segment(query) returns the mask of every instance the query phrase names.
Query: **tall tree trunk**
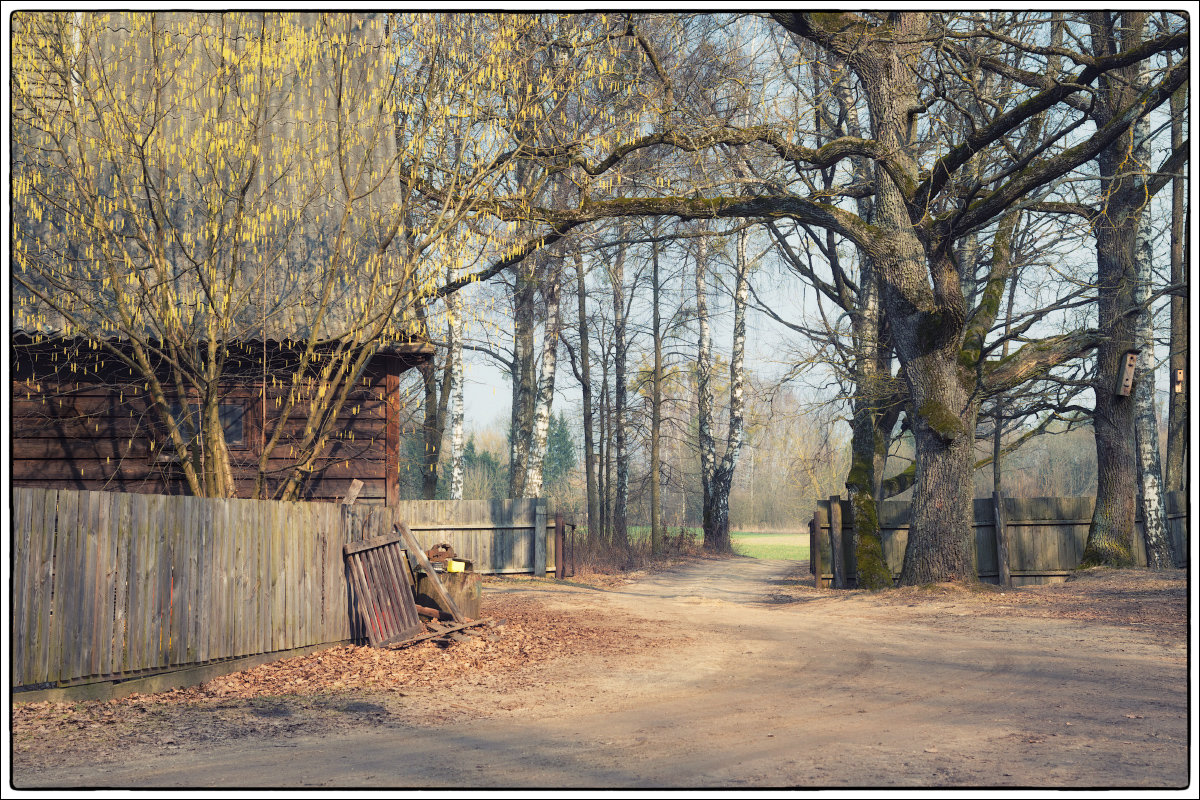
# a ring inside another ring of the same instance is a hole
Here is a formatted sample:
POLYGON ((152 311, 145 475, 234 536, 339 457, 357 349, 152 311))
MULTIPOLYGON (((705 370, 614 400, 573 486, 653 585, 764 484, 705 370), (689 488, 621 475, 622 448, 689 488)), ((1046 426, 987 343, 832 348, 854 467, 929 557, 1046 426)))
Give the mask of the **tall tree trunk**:
MULTIPOLYGON (((1144 203, 1144 194, 1133 190, 1138 176, 1126 168, 1132 144, 1130 132, 1125 132, 1097 157, 1102 208, 1094 226, 1097 246, 1097 312, 1099 324, 1106 334, 1097 349, 1094 384, 1095 399, 1093 425, 1097 454, 1097 498, 1082 561, 1084 565, 1128 566, 1134 563, 1132 535, 1134 529, 1137 464, 1135 448, 1134 397, 1116 394, 1115 387, 1125 352, 1136 349, 1135 333, 1129 312, 1135 302, 1136 284, 1137 209, 1144 203)), ((1095 110, 1098 124, 1103 124, 1116 108, 1124 106, 1135 76, 1127 69, 1101 79, 1095 110)), ((1113 12, 1095 12, 1092 16, 1093 51, 1099 56, 1117 52, 1117 45, 1113 12)), ((1127 47, 1140 40, 1140 32, 1127 31, 1127 47)))
POLYGON ((950 580, 975 581, 972 500, 973 449, 978 400, 960 374, 958 361, 965 331, 966 310, 957 268, 943 247, 927 249, 914 228, 904 189, 895 176, 914 186, 919 174, 909 133, 909 112, 921 105, 914 80, 915 42, 927 28, 928 14, 914 13, 896 17, 894 35, 869 52, 851 55, 865 93, 875 138, 890 156, 888 163, 876 162, 874 222, 880 233, 875 261, 884 289, 883 299, 891 327, 892 339, 910 395, 917 471, 912 503, 912 520, 900 582, 918 584, 950 580))
MULTIPOLYGON (((994 399, 995 417, 995 427, 993 435, 993 493, 1002 493, 1002 441, 1004 430, 1004 422, 1003 417, 1007 400, 1006 395, 1002 394, 994 399)), ((1008 357, 1010 348, 1010 342, 1008 337, 1010 333, 1015 301, 1015 293, 1018 281, 1017 274, 1013 274, 1010 279, 1004 327, 1004 334, 1005 338, 1002 345, 1002 359, 1008 357)))
POLYGON ((554 258, 551 263, 553 267, 543 287, 547 315, 543 345, 541 373, 538 383, 536 406, 533 422, 532 438, 527 463, 527 472, 523 487, 524 497, 539 497, 543 486, 543 467, 549 426, 552 410, 556 370, 560 320, 560 294, 562 271, 561 258, 554 258))
POLYGON ((860 261, 860 298, 855 321, 855 393, 852 410, 851 465, 845 482, 853 513, 853 547, 856 557, 858 587, 875 591, 892 586, 892 573, 884 558, 877 514, 878 484, 883 472, 887 452, 885 432, 880 427, 882 416, 881 403, 886 390, 884 383, 889 371, 886 358, 887 348, 882 339, 882 320, 877 278, 869 259, 862 257, 860 261))
POLYGON ((624 289, 624 265, 627 248, 627 228, 623 223, 619 228, 620 242, 614 264, 612 280, 614 311, 614 401, 612 425, 615 442, 616 482, 613 512, 614 537, 617 542, 629 546, 627 519, 629 464, 627 441, 627 403, 626 364, 627 352, 624 289))
MULTIPOLYGON (((204 482, 207 497, 235 497, 237 493, 233 477, 230 457, 220 416, 220 394, 214 391, 204 398, 200 412, 202 419, 197 445, 201 448, 204 482)), ((218 387, 218 381, 214 380, 206 384, 214 390, 218 387)))
MULTIPOLYGON (((859 291, 856 308, 851 315, 854 338, 854 393, 851 424, 851 465, 845 482, 853 514, 852 545, 856 558, 857 586, 873 591, 891 587, 893 583, 891 570, 884 557, 878 519, 879 486, 886 465, 887 447, 887 432, 881 430, 881 403, 887 391, 885 380, 890 374, 890 349, 884 338, 881 299, 877 272, 869 256, 859 250, 859 291)), ((862 134, 855 94, 847 79, 836 82, 834 91, 847 134, 859 138, 862 134)), ((852 163, 857 181, 867 182, 870 178, 870 164, 866 158, 855 158, 852 163)), ((872 218, 872 202, 868 196, 856 200, 858 215, 869 222, 872 218)))
POLYGON ((578 319, 583 420, 584 434, 584 464, 587 501, 588 537, 593 543, 600 537, 600 516, 595 441, 594 408, 590 375, 589 336, 587 318, 585 277, 582 254, 577 248, 573 254, 577 283, 578 319))
POLYGON ((786 17, 785 25, 845 60, 855 74, 870 115, 870 127, 880 156, 873 160, 874 207, 870 231, 863 230, 855 242, 870 254, 881 282, 890 338, 908 391, 910 426, 914 435, 916 462, 911 524, 900 582, 907 584, 952 580, 977 581, 974 565, 972 491, 974 437, 979 400, 974 378, 960 367, 967 317, 960 276, 950 252, 954 243, 916 220, 927 214, 918 191, 922 178, 916 159, 914 122, 924 103, 915 83, 931 19, 928 12, 890 13, 884 21, 860 31, 861 18, 798 14, 786 17))
MULTIPOLYGON (((1173 294, 1170 301, 1170 390, 1168 405, 1168 428, 1166 449, 1165 488, 1168 492, 1187 491, 1188 409, 1189 388, 1186 378, 1182 383, 1182 391, 1175 392, 1176 376, 1186 373, 1189 348, 1188 313, 1188 292, 1186 288, 1173 294)), ((1188 287, 1187 236, 1190 229, 1186 224, 1190 211, 1187 201, 1187 181, 1185 175, 1179 173, 1172 182, 1171 231, 1170 255, 1171 261, 1171 284, 1188 287)), ((1183 122, 1187 106, 1186 90, 1180 90, 1171 98, 1171 137, 1173 150, 1184 145, 1183 122)))
MULTIPOLYGON (((661 296, 659 246, 657 241, 652 244, 652 331, 654 352, 651 397, 651 442, 650 465, 651 515, 651 548, 654 555, 661 554, 663 547, 663 534, 661 516, 661 450, 660 446, 663 391, 663 366, 661 312, 660 306, 661 296)), ((654 230, 657 236, 658 230, 657 223, 654 230)))
POLYGON ((601 358, 602 379, 599 412, 599 457, 598 486, 600 501, 600 518, 602 535, 605 541, 611 541, 612 531, 612 444, 608 358, 601 358))
POLYGON ((512 404, 510 430, 509 497, 523 497, 529 448, 531 443, 536 392, 534 361, 535 304, 537 284, 534 270, 523 266, 518 270, 514 292, 514 373, 512 377, 512 404))
POLYGON ((712 349, 707 300, 707 238, 702 235, 698 241, 695 275, 696 307, 698 330, 697 381, 697 394, 698 412, 697 416, 702 492, 702 523, 704 547, 710 549, 720 546, 715 537, 715 522, 712 517, 714 488, 712 480, 715 469, 715 444, 712 430, 713 422, 713 397, 710 381, 712 370, 712 349))
MULTIPOLYGON (((442 365, 443 374, 439 393, 438 366, 433 360, 423 362, 419 368, 424 390, 422 435, 424 447, 421 481, 423 499, 432 500, 436 498, 442 437, 446 419, 446 411, 449 397, 451 364, 448 353, 442 365)), ((423 304, 417 303, 417 316, 424 331, 426 324, 426 311, 423 304)))
POLYGON ((463 499, 464 467, 463 441, 465 408, 464 399, 463 335, 464 330, 461 299, 458 293, 454 293, 447 299, 450 315, 448 324, 449 340, 449 357, 452 365, 450 375, 451 389, 450 444, 451 476, 449 498, 453 500, 463 499))
POLYGON ((747 232, 743 229, 736 236, 736 272, 734 298, 733 338, 730 365, 729 423, 724 452, 719 467, 714 471, 711 494, 711 510, 706 513, 712 528, 705 528, 704 543, 705 549, 716 552, 732 552, 729 521, 729 496, 733 477, 744 438, 745 374, 745 311, 748 300, 748 273, 749 265, 746 253, 747 232))
MULTIPOLYGON (((1098 284, 1098 315, 1102 323, 1111 322, 1108 334, 1098 345, 1095 365, 1093 426, 1097 464, 1097 498, 1082 561, 1084 565, 1128 566, 1134 563, 1132 533, 1134 529, 1136 472, 1133 419, 1134 405, 1132 396, 1117 395, 1114 390, 1123 353, 1133 348, 1133 336, 1125 312, 1132 301, 1133 282, 1128 271, 1132 262, 1127 246, 1133 238, 1125 225, 1118 227, 1115 216, 1101 214, 1096 225, 1098 284)), ((1113 182, 1102 178, 1101 184, 1113 182)))
MULTIPOLYGON (((1135 319, 1135 339, 1142 351, 1135 379, 1134 397, 1136 444, 1138 455, 1138 487, 1140 492, 1144 539, 1148 565, 1154 569, 1164 569, 1175 564, 1173 544, 1167 531, 1162 484, 1158 418, 1155 399, 1154 341, 1153 318, 1149 305, 1153 279, 1152 261, 1153 251, 1150 210, 1146 202, 1137 212, 1137 244, 1135 252, 1136 291, 1134 300, 1139 309, 1135 319)), ((1150 121, 1144 116, 1133 128, 1135 170, 1143 176, 1150 173, 1150 121)), ((1139 72, 1139 88, 1145 85, 1144 66, 1139 72)))

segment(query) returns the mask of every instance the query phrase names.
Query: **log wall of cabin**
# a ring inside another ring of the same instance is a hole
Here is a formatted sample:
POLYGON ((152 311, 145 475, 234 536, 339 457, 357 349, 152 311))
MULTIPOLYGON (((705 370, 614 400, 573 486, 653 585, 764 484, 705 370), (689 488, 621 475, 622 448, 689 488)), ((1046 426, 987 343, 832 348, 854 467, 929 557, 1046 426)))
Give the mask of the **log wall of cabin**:
MULTIPOLYGON (((97 383, 18 379, 12 385, 11 477, 13 486, 167 494, 190 494, 180 466, 163 453, 164 433, 144 394, 125 387, 116 390, 97 383)), ((345 496, 353 479, 363 481, 358 501, 382 504, 388 499, 388 468, 398 464, 400 439, 389 459, 387 433, 411 429, 405 422, 411 413, 399 396, 398 373, 407 366, 392 356, 383 358, 363 377, 338 416, 331 440, 319 457, 299 499, 333 501, 345 496), (395 394, 390 421, 386 391, 394 387, 395 394)), ((278 418, 282 390, 242 384, 228 386, 222 401, 244 406, 243 447, 230 447, 238 497, 253 497, 257 464, 264 442, 278 418)), ((297 406, 268 462, 268 497, 285 478, 306 423, 303 406, 297 406)))

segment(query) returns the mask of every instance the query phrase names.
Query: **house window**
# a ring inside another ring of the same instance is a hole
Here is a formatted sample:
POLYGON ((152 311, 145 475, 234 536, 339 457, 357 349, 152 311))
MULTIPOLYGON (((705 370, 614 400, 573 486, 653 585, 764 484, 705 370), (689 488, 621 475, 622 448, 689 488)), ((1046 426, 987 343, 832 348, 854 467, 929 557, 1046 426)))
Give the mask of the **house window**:
MULTIPOLYGON (((242 448, 246 447, 244 422, 245 408, 242 404, 223 404, 218 405, 218 415, 223 428, 226 445, 232 448, 242 448)), ((199 404, 189 404, 188 411, 185 415, 181 404, 176 400, 170 405, 171 414, 179 425, 184 439, 190 442, 197 438, 201 429, 201 417, 199 404)))

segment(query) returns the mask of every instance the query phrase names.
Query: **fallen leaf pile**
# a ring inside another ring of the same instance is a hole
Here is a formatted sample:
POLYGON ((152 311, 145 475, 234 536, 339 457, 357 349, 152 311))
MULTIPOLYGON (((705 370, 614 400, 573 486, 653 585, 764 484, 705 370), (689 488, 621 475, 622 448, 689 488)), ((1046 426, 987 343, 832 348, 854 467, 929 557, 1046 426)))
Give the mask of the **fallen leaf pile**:
POLYGON ((490 687, 503 694, 535 679, 540 666, 565 654, 606 651, 620 653, 644 645, 644 639, 613 618, 596 622, 594 618, 547 611, 534 599, 504 595, 485 598, 482 614, 504 624, 497 627, 481 626, 461 641, 441 644, 430 639, 395 651, 348 644, 281 660, 209 680, 201 685, 150 694, 133 694, 113 701, 14 703, 12 717, 14 730, 33 735, 46 731, 67 732, 102 728, 115 721, 135 722, 139 714, 166 712, 168 706, 224 704, 285 698, 306 702, 317 695, 384 693, 393 696, 451 694, 456 687, 490 687))
POLYGON ((1036 585, 1007 589, 992 584, 939 584, 927 587, 905 587, 880 594, 879 599, 886 603, 910 603, 933 599, 977 606, 980 612, 998 615, 1078 620, 1159 631, 1172 637, 1187 632, 1187 575, 1185 570, 1167 570, 1095 568, 1076 571, 1063 583, 1036 585))
MULTIPOLYGON (((246 699, 259 696, 364 689, 399 691, 418 688, 435 689, 457 681, 484 686, 509 673, 566 653, 613 648, 617 630, 545 612, 524 597, 492 600, 484 610, 487 617, 507 621, 500 627, 481 626, 463 632, 463 641, 446 644, 427 641, 395 650, 350 645, 337 647, 260 666, 211 680, 198 686, 167 693, 164 699, 187 701, 216 697, 246 699)), ((633 638, 629 633, 620 633, 621 643, 633 638)))

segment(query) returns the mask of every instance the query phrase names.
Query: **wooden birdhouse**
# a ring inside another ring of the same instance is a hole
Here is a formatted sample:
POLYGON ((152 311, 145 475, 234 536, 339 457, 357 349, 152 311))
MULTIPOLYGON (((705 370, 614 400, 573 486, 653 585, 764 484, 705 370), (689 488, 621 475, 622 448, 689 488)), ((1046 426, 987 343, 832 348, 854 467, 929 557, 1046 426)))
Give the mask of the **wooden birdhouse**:
POLYGON ((1137 357, 1141 350, 1129 350, 1123 354, 1119 363, 1115 393, 1120 396, 1128 396, 1132 394, 1137 357))

